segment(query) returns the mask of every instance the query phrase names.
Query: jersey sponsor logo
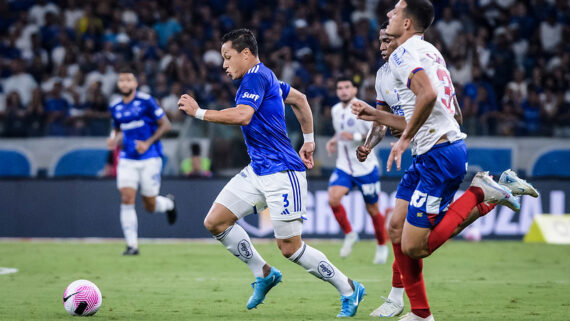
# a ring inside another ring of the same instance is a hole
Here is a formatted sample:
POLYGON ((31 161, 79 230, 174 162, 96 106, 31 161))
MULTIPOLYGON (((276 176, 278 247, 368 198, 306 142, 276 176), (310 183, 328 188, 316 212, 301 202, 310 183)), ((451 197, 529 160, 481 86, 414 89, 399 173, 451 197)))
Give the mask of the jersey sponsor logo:
POLYGON ((244 92, 242 96, 242 98, 251 99, 254 101, 258 101, 256 100, 259 99, 260 96, 256 94, 252 94, 247 92, 244 92))
POLYGON ((401 48, 394 52, 392 55, 394 61, 398 66, 402 64, 403 63, 403 59, 402 57, 406 52, 405 48, 401 47, 401 48))
POLYGON ((241 256, 247 259, 250 259, 253 255, 253 251, 252 251, 250 243, 247 240, 243 239, 238 243, 238 251, 241 256))
POLYGON ((318 271, 321 276, 325 279, 329 279, 333 277, 335 274, 334 268, 327 262, 325 261, 321 261, 318 266, 318 271))
POLYGON ((380 188, 380 184, 377 182, 375 183, 365 184, 361 185, 362 191, 363 194, 367 196, 373 196, 377 194, 379 192, 380 188))
MULTIPOLYGON (((136 120, 126 123, 122 123, 120 126, 121 130, 129 130, 139 128, 144 126, 145 124, 143 120, 136 120)), ((121 117, 116 117, 119 118, 121 117)))
POLYGON ((402 109, 401 105, 395 105, 390 107, 393 113, 393 114, 401 116, 405 116, 404 111, 402 109))

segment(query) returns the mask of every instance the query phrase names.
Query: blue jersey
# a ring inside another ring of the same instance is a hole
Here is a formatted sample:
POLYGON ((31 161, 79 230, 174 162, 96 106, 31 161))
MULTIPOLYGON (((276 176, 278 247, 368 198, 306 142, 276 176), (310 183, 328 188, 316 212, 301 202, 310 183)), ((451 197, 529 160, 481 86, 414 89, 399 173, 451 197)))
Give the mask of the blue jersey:
POLYGON ((157 129, 158 125, 157 121, 165 115, 164 111, 150 95, 142 92, 136 92, 134 99, 127 103, 120 99, 113 101, 110 106, 110 110, 112 117, 113 127, 118 130, 120 129, 123 134, 123 146, 120 155, 121 158, 139 160, 162 156, 162 146, 160 141, 155 141, 144 154, 139 154, 136 150, 136 140, 144 141, 151 137, 157 129))
POLYGON ((259 62, 244 75, 236 95, 236 105, 244 104, 252 107, 255 111, 249 124, 241 127, 251 162, 251 166, 257 175, 266 175, 286 170, 305 171, 305 166, 291 144, 286 132, 285 113, 281 85, 272 71, 259 62))

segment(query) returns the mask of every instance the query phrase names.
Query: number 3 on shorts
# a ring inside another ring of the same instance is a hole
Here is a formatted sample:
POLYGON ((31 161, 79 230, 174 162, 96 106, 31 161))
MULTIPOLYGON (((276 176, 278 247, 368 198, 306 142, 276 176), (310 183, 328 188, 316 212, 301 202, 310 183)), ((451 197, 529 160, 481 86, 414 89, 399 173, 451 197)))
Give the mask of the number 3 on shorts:
POLYGON ((289 202, 287 198, 288 198, 288 193, 284 194, 282 194, 283 198, 284 206, 284 208, 287 208, 289 204, 289 202))

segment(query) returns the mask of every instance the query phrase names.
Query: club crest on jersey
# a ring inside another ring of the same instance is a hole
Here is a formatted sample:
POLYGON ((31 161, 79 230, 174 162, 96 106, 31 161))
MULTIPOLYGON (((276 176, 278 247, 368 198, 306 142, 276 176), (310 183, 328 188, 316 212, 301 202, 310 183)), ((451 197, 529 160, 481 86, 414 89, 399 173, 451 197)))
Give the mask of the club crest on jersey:
POLYGON ((351 119, 348 119, 347 124, 349 126, 353 126, 355 124, 355 120, 353 118, 349 118, 351 119))
POLYGON ((260 96, 256 94, 252 94, 247 92, 244 92, 242 96, 242 98, 251 99, 254 101, 258 101, 256 100, 259 99, 260 96))
POLYGON ((325 279, 329 279, 333 277, 335 274, 334 268, 327 262, 325 261, 321 261, 318 266, 318 271, 321 276, 325 279))
POLYGON ((250 259, 253 255, 253 254, 250 243, 247 240, 243 239, 238 244, 238 251, 243 258, 250 259))

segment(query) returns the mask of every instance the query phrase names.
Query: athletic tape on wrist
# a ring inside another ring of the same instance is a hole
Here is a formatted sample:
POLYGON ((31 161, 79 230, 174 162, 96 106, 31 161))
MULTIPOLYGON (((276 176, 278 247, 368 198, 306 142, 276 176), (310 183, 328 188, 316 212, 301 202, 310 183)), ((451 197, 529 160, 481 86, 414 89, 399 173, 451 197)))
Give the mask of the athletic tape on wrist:
POLYGON ((303 134, 304 140, 305 143, 310 142, 314 142, 314 133, 310 133, 308 134, 303 134))
POLYGON ((202 109, 200 108, 198 109, 197 109, 195 114, 195 118, 202 120, 203 120, 206 112, 206 109, 202 109))

